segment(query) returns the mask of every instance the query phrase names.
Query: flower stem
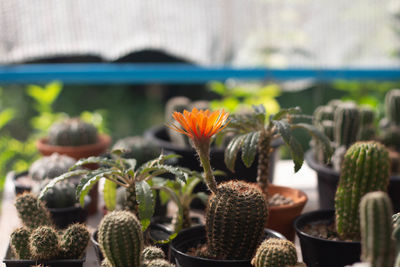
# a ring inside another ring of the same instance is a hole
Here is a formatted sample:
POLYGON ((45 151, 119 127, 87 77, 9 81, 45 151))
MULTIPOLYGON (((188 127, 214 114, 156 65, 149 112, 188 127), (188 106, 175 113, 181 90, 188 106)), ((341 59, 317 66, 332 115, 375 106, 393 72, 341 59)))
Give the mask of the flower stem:
POLYGON ((203 167, 205 178, 206 183, 210 191, 214 193, 217 191, 217 186, 214 175, 213 174, 210 162, 210 155, 209 157, 210 151, 210 144, 206 142, 200 142, 196 144, 195 143, 195 147, 199 156, 202 167, 203 167))

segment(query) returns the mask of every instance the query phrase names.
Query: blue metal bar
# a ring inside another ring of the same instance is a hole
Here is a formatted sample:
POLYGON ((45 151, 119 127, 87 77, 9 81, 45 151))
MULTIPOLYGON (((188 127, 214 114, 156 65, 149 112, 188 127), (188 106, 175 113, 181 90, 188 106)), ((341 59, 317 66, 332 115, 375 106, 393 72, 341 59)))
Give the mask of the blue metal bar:
POLYGON ((15 65, 0 65, 0 83, 44 83, 54 80, 58 80, 67 83, 93 84, 128 83, 132 84, 145 83, 203 83, 213 80, 220 81, 224 81, 230 78, 246 80, 282 80, 305 79, 309 78, 321 81, 328 81, 336 79, 359 80, 400 80, 400 69, 388 68, 384 69, 368 68, 321 69, 301 68, 280 69, 254 68, 214 67, 203 67, 181 64, 121 64, 103 63, 91 64, 37 64, 15 65))

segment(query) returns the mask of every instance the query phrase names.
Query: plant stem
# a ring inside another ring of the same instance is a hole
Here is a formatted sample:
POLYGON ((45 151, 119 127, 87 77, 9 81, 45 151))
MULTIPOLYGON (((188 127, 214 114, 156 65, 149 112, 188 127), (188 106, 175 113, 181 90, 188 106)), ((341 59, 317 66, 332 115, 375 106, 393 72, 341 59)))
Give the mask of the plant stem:
POLYGON ((257 178, 257 182, 260 188, 264 193, 267 197, 268 195, 269 173, 270 157, 272 150, 270 145, 271 141, 271 137, 266 129, 262 130, 259 137, 258 148, 258 154, 259 156, 258 161, 257 178))
POLYGON ((210 162, 210 143, 209 141, 207 142, 199 142, 194 144, 195 147, 200 159, 200 161, 204 171, 205 179, 206 183, 208 187, 211 192, 216 193, 217 189, 217 185, 212 170, 210 162))

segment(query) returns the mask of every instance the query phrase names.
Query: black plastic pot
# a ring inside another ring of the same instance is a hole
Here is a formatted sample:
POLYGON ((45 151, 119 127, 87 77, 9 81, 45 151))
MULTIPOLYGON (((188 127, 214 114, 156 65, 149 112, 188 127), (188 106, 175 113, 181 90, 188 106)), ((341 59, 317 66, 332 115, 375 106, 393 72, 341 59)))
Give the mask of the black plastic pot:
POLYGON ((90 202, 90 198, 86 198, 88 199, 85 202, 85 207, 83 208, 78 204, 75 205, 75 206, 63 208, 48 208, 49 211, 51 215, 53 221, 57 228, 63 229, 70 225, 70 224, 77 223, 83 223, 86 221, 88 214, 88 209, 90 202))
MULTIPOLYGON (((313 150, 308 150, 305 154, 305 160, 310 168, 317 172, 318 189, 319 199, 319 205, 320 209, 327 210, 334 209, 334 200, 339 179, 340 173, 325 165, 319 163, 315 160, 313 150)), ((388 192, 389 196, 392 201, 393 207, 395 213, 400 212, 400 176, 391 176, 388 188, 388 192)))
POLYGON ((7 178, 5 179, 11 179, 13 182, 15 190, 15 194, 17 195, 21 194, 25 192, 29 192, 32 190, 32 186, 30 185, 23 184, 19 182, 19 179, 28 175, 28 171, 21 172, 17 173, 13 171, 11 171, 7 173, 7 178))
MULTIPOLYGON (((217 260, 202 258, 194 256, 187 254, 187 251, 192 248, 196 248, 197 246, 206 242, 206 234, 204 226, 195 226, 190 228, 182 230, 177 236, 171 243, 171 256, 174 260, 177 267, 224 267, 228 266, 233 267, 252 267, 250 260, 217 260)), ((273 237, 282 239, 286 239, 284 236, 277 232, 269 229, 265 229, 265 238, 269 238, 273 237)))
POLYGON ((45 261, 29 260, 18 260, 12 259, 12 253, 10 247, 8 247, 6 255, 3 261, 6 267, 27 267, 36 266, 40 264, 42 264, 42 266, 57 267, 82 267, 86 259, 86 256, 81 259, 72 259, 50 260, 45 261))
POLYGON ((302 231, 305 225, 314 224, 318 222, 325 222, 330 223, 334 221, 334 210, 319 210, 300 215, 295 221, 295 229, 300 241, 303 260, 308 267, 341 267, 355 263, 360 261, 361 247, 360 242, 355 242, 333 241, 312 236, 302 231))

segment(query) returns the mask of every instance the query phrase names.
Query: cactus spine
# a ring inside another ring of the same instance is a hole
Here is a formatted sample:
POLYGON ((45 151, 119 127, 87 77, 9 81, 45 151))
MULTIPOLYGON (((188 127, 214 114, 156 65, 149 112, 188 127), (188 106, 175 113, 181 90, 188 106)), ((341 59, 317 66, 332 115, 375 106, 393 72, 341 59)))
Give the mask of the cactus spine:
POLYGON ((385 112, 390 124, 393 125, 400 126, 400 89, 392 89, 386 94, 385 99, 385 112))
POLYGON ((376 192, 371 192, 367 194, 361 199, 360 206, 360 216, 361 236, 362 252, 361 259, 362 261, 371 263, 371 267, 393 267, 393 258, 394 246, 391 238, 392 232, 392 215, 393 211, 390 199, 389 198, 386 193, 378 191, 376 192))
POLYGON ((87 246, 89 242, 90 236, 89 232, 85 226, 81 224, 72 224, 65 230, 60 239, 60 248, 62 253, 62 257, 68 259, 78 259, 82 257, 85 252, 87 246))
POLYGON ((157 259, 163 259, 165 258, 165 254, 160 248, 153 246, 148 246, 144 248, 142 252, 142 258, 143 262, 147 261, 151 261, 157 259))
POLYGON ((98 139, 98 133, 96 128, 91 124, 85 122, 78 118, 70 118, 52 125, 49 130, 48 141, 49 145, 64 146, 76 146, 87 145, 97 143, 98 139))
POLYGON ((24 227, 22 227, 13 231, 10 238, 10 243, 12 251, 16 258, 17 259, 29 259, 31 258, 31 254, 29 248, 29 237, 31 233, 30 230, 24 227))
POLYGON ((109 264, 114 267, 124 267, 128 266, 137 267, 141 266, 141 252, 143 248, 143 237, 140 223, 133 213, 126 211, 115 211, 106 215, 102 220, 99 227, 99 232, 98 236, 100 247, 109 264))
POLYGON ((258 248, 256 253, 251 262, 252 265, 256 267, 281 267, 294 266, 297 262, 297 254, 295 245, 289 241, 275 238, 271 238, 264 241, 258 248))
POLYGON ((58 235, 56 231, 52 228, 47 226, 42 226, 32 231, 29 240, 29 245, 32 257, 36 260, 47 260, 56 258, 59 254, 60 251, 58 235))
POLYGON ((264 225, 267 219, 268 212, 267 205, 264 194, 256 185, 247 183, 240 181, 229 181, 219 185, 217 191, 210 196, 206 214, 206 220, 207 244, 208 246, 207 253, 209 257, 219 259, 250 259, 261 242, 264 234, 264 225))
POLYGON ((17 210, 18 216, 21 220, 24 225, 30 229, 34 229, 40 226, 52 225, 50 213, 46 208, 43 202, 39 201, 33 194, 29 193, 25 193, 20 195, 16 198, 15 206, 17 210))
POLYGON ((359 239, 360 235, 359 210, 359 203, 362 196, 369 192, 376 191, 386 191, 389 182, 390 162, 388 152, 384 146, 377 142, 372 141, 370 142, 358 142, 352 145, 345 154, 338 186, 335 198, 336 222, 336 228, 339 235, 345 239, 359 239))

